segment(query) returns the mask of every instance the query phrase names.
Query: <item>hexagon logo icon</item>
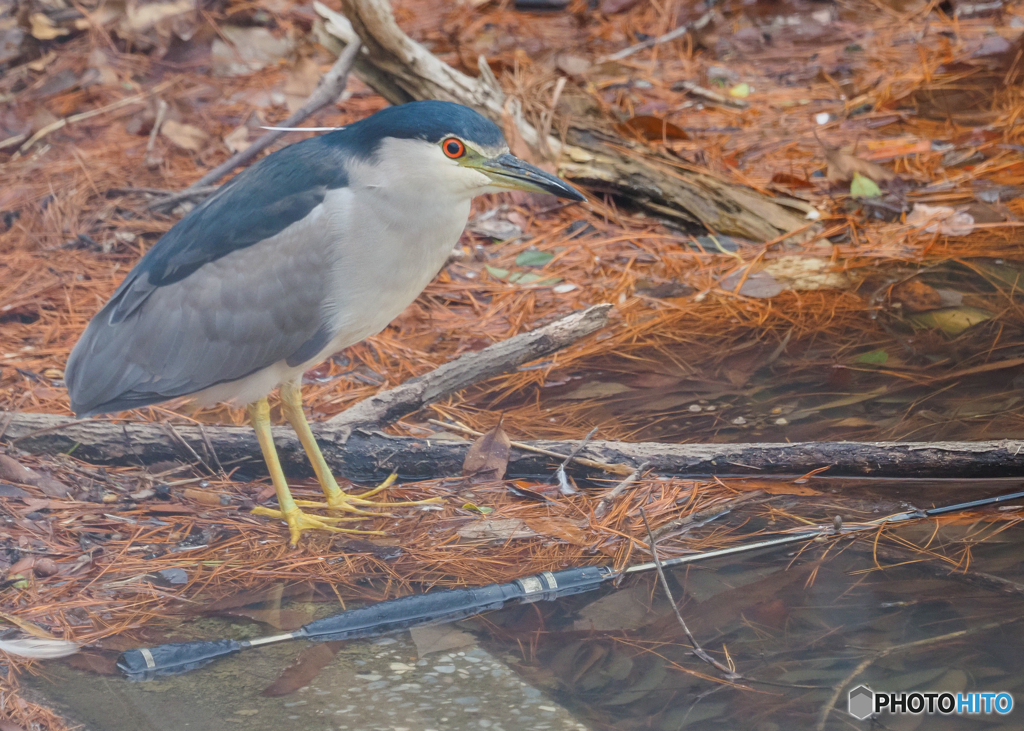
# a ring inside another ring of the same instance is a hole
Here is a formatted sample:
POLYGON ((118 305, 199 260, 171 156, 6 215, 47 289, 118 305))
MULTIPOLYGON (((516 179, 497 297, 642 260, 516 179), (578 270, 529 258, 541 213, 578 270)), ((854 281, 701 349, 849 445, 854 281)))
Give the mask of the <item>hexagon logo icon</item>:
POLYGON ((873 691, 864 685, 860 685, 850 691, 848 698, 848 711, 850 715, 859 720, 863 720, 872 715, 873 709, 873 699, 874 695, 873 691))

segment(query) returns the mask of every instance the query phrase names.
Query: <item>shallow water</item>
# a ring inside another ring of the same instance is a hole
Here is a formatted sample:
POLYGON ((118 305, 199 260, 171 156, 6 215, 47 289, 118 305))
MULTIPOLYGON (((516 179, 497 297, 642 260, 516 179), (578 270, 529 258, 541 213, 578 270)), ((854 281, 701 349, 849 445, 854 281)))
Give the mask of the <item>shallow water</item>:
MULTIPOLYGON (((873 728, 847 714, 847 692, 861 683, 877 691, 1002 692, 1024 696, 1024 646, 1020 623, 1024 584, 1024 533, 1015 529, 1016 502, 989 513, 1011 519, 994 522, 976 514, 958 520, 922 521, 895 529, 900 539, 960 561, 960 566, 927 559, 916 549, 894 554, 892 541, 880 541, 878 555, 871 538, 796 544, 669 569, 666 576, 688 626, 707 651, 741 675, 729 684, 716 669, 697 660, 653 572, 635 575, 618 585, 552 602, 514 606, 470 620, 375 640, 316 644, 297 642, 246 651, 186 675, 133 684, 111 673, 113 653, 96 655, 90 672, 82 660, 46 665, 47 676, 30 680, 31 687, 90 729, 222 729, 238 723, 250 729, 279 729, 284 723, 311 729, 566 729, 751 730, 873 728), (993 575, 1022 586, 999 586, 993 575)), ((812 479, 818 497, 778 496, 771 504, 823 523, 835 512, 848 515, 941 505, 1020 490, 1019 481, 893 481, 812 479)), ((967 716, 881 715, 873 729, 1021 729, 1020 710, 1011 713, 967 716)), ((177 624, 174 639, 258 636, 275 631, 248 621, 203 618, 177 624)), ((765 526, 764 513, 752 508, 695 530, 753 530, 765 526)), ((293 601, 291 606, 319 617, 337 611, 337 604, 293 601)))

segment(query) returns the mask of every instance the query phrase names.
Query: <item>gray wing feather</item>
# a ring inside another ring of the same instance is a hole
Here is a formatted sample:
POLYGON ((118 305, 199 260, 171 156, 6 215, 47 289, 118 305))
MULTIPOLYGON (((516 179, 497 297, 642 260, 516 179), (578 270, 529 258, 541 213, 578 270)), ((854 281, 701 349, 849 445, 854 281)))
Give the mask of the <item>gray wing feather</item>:
POLYGON ((330 339, 330 329, 325 323, 323 308, 328 292, 330 242, 323 228, 303 221, 264 242, 235 251, 208 263, 180 281, 157 288, 125 319, 113 323, 108 315, 114 299, 93 319, 69 358, 65 375, 75 413, 90 414, 134 408, 201 391, 210 386, 239 379, 310 348, 309 341, 322 343, 309 357, 313 357, 330 339))

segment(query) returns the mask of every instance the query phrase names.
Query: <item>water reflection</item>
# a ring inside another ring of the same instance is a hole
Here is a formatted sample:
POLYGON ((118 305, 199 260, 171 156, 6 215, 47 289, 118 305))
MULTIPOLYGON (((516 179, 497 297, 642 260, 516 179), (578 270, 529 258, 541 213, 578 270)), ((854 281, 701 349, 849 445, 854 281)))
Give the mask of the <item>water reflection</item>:
MULTIPOLYGON (((381 640, 315 645, 295 643, 248 651, 187 675, 146 683, 130 683, 113 674, 113 649, 46 666, 48 676, 30 681, 50 701, 95 729, 222 729, 235 722, 255 730, 290 724, 317 729, 615 729, 778 731, 790 729, 896 729, 1020 728, 1019 714, 967 716, 885 715, 870 724, 847 715, 847 691, 861 684, 884 691, 1009 692, 1024 702, 1020 605, 1024 590, 1024 533, 1014 529, 1023 510, 1013 504, 886 529, 884 537, 812 541, 668 569, 666 578, 690 629, 710 654, 741 676, 730 682, 695 656, 653 572, 631 576, 619 585, 553 602, 519 605, 441 628, 427 628, 381 640)), ((788 527, 786 515, 826 524, 836 512, 854 520, 1020 490, 1018 481, 832 480, 811 479, 812 497, 781 495, 740 509, 692 532, 723 530, 746 533, 788 527)), ((209 616, 185 621, 153 643, 197 638, 250 637, 337 611, 338 603, 318 601, 311 587, 277 587, 274 591, 234 597, 207 608, 209 616)))
MULTIPOLYGON (((1024 681, 1019 599, 984 589, 957 576, 938 576, 931 562, 875 568, 871 542, 861 542, 824 557, 824 549, 778 552, 669 572, 674 594, 686 598, 681 611, 697 639, 723 663, 733 663, 743 678, 730 685, 713 678, 719 674, 690 654, 688 643, 653 576, 642 576, 618 592, 611 590, 550 606, 517 607, 486 618, 490 648, 523 648, 514 667, 529 681, 550 692, 596 729, 748 729, 752 730, 869 728, 846 714, 847 692, 861 683, 878 690, 1007 691, 1015 695, 1024 681)), ((1017 576, 1022 568, 1021 534, 1007 531, 994 543, 973 547, 972 571, 998 570, 1006 578, 1017 576)), ((928 728, 955 729, 977 723, 987 728, 1021 728, 1018 719, 994 715, 965 717, 885 716, 875 728, 912 729, 926 722, 928 728)), ((932 537, 937 543, 962 540, 962 530, 939 531, 932 537)))

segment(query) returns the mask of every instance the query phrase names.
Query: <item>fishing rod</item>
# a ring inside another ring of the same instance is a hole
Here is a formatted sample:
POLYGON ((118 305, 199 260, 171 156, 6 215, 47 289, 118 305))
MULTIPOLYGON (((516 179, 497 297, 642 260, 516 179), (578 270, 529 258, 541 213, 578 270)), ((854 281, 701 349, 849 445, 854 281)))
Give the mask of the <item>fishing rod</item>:
MULTIPOLYGON (((130 680, 148 680, 159 676, 185 673, 242 650, 292 640, 330 641, 371 637, 429 624, 448 622, 501 608, 511 603, 523 604, 551 600, 593 590, 611 579, 656 568, 656 563, 650 562, 618 570, 605 566, 591 566, 536 574, 501 584, 445 590, 387 600, 313 621, 292 632, 246 640, 227 639, 174 643, 125 651, 118 657, 117 666, 130 680)), ((662 560, 662 567, 670 567, 818 538, 862 532, 890 523, 897 523, 980 507, 1024 497, 1022 491, 1009 494, 925 510, 913 509, 851 526, 818 526, 772 539, 662 560)))

